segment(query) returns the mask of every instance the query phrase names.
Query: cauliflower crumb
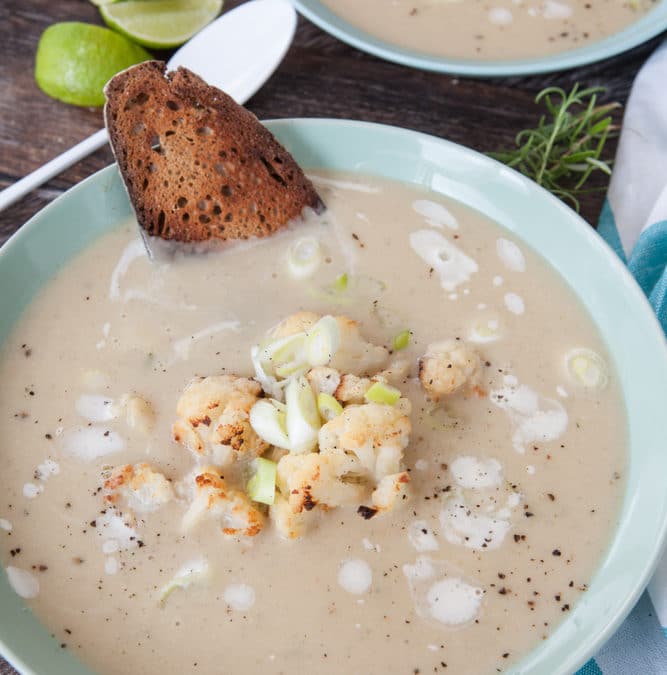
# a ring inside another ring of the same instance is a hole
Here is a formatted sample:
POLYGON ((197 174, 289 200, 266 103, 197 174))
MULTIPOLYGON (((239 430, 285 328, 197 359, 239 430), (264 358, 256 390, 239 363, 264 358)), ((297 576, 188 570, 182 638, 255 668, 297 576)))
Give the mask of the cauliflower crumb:
POLYGON ((357 458, 363 474, 377 482, 388 475, 400 472, 400 466, 404 449, 408 446, 411 423, 408 416, 400 407, 377 403, 367 403, 363 405, 348 405, 339 416, 323 425, 319 432, 319 440, 320 454, 324 456, 353 456, 357 458))
POLYGON ((340 379, 340 383, 334 393, 335 398, 342 403, 349 403, 360 404, 364 403, 364 398, 365 394, 372 385, 376 378, 372 380, 368 378, 361 378, 351 374, 345 374, 340 379))
POLYGON ((312 513, 305 510, 295 513, 288 500, 277 492, 274 504, 269 507, 269 516, 281 537, 288 539, 296 539, 302 537, 307 530, 308 522, 312 517, 312 513))
POLYGON ((268 448, 268 444, 255 433, 249 422, 249 410, 258 399, 262 389, 259 384, 246 378, 227 375, 195 379, 187 386, 177 404, 177 413, 180 417, 172 427, 174 439, 187 447, 196 457, 213 463, 218 466, 226 466, 238 460, 250 460, 259 456, 268 448))
POLYGON ((151 512, 171 501, 174 497, 174 492, 170 481, 161 473, 154 470, 148 463, 140 463, 134 465, 128 464, 116 467, 109 478, 104 482, 104 498, 106 503, 110 505, 117 505, 119 498, 124 499, 129 509, 141 513, 151 512))
POLYGON ((230 488, 215 467, 207 466, 196 471, 189 486, 192 496, 190 507, 184 516, 182 524, 185 531, 190 530, 205 519, 213 519, 221 521, 221 530, 226 537, 254 537, 261 531, 264 521, 263 515, 253 504, 244 492, 230 488))
POLYGON ((404 359, 397 359, 390 364, 387 368, 370 377, 359 377, 350 373, 339 376, 339 383, 333 394, 341 403, 353 403, 360 404, 365 402, 365 395, 368 390, 374 383, 379 382, 383 384, 397 384, 404 380, 409 370, 409 362, 404 359))
POLYGON ((133 394, 125 394, 120 401, 120 409, 125 411, 126 422, 131 429, 136 429, 144 433, 149 433, 154 426, 155 420, 155 414, 152 406, 147 400, 140 396, 133 394))
POLYGON ((320 393, 334 395, 341 381, 341 374, 336 370, 326 366, 319 366, 311 369, 306 376, 316 396, 320 393))
POLYGON ((389 351, 383 346, 375 345, 367 341, 361 336, 358 322, 339 315, 336 319, 340 332, 340 346, 330 363, 331 367, 335 368, 342 372, 358 375, 366 375, 380 369, 388 359, 389 351))
POLYGON ((383 477, 378 483, 376 489, 373 491, 371 499, 373 506, 378 511, 386 511, 394 509, 403 500, 407 498, 410 480, 408 472, 401 472, 383 477))
POLYGON ((480 365, 480 358, 477 352, 461 341, 455 340, 447 340, 429 345, 426 353, 419 361, 419 375, 423 388, 432 400, 438 402, 441 397, 461 390, 464 386, 473 384, 479 371, 480 365))

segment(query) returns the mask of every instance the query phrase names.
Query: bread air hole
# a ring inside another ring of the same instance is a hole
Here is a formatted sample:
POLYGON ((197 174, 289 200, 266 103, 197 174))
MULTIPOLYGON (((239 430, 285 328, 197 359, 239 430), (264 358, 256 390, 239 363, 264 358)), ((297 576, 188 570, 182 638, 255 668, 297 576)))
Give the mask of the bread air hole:
POLYGON ((124 107, 124 112, 132 109, 135 107, 144 105, 149 99, 149 95, 144 92, 141 92, 134 97, 128 100, 124 107))
POLYGON ((282 176, 279 174, 269 160, 264 157, 260 157, 260 160, 265 167, 270 177, 282 186, 286 186, 286 183, 282 176))

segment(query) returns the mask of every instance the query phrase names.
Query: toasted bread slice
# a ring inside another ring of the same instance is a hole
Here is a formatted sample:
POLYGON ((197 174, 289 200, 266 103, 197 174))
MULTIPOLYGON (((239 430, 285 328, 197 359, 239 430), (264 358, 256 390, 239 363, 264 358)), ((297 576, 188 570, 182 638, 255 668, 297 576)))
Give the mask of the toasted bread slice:
POLYGON ((195 242, 213 239, 229 240, 268 236, 284 227, 307 207, 319 210, 323 205, 311 183, 291 156, 253 114, 185 68, 167 73, 165 62, 147 61, 114 76, 105 87, 106 102, 104 115, 113 151, 140 225, 149 234, 176 241, 195 242))

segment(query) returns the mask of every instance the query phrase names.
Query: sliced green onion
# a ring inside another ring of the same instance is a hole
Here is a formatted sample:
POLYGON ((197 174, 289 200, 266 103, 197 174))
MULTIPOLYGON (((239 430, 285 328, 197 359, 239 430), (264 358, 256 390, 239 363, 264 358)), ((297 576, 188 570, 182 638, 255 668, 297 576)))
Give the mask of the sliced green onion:
POLYGON ((337 277, 331 285, 331 289, 336 292, 343 293, 348 287, 348 283, 349 279, 347 273, 342 273, 337 277))
POLYGON ((399 351, 404 349, 408 347, 410 340, 410 330, 403 330, 396 335, 393 340, 393 347, 394 351, 399 351))
POLYGON ((298 280, 305 279, 313 275, 320 265, 323 257, 320 244, 316 238, 312 237, 303 237, 292 243, 288 250, 287 259, 289 272, 293 278, 298 280))
POLYGON ((186 589, 194 583, 204 580, 208 576, 209 570, 208 562, 202 558, 191 561, 183 566, 174 576, 170 581, 161 588, 159 599, 160 605, 163 605, 174 590, 179 589, 186 589))
POLYGON ((343 406, 331 395, 320 391, 317 398, 317 402, 318 410, 322 419, 329 421, 343 412, 343 406))
POLYGON ((264 387, 265 391, 275 396, 281 395, 276 378, 287 378, 305 371, 308 365, 305 358, 306 333, 302 331, 298 333, 264 343, 251 349, 251 356, 257 378, 264 387))
POLYGON ((577 348, 569 352, 566 356, 566 367, 571 377, 580 384, 587 388, 602 388, 606 385, 608 378, 607 366, 601 356, 592 350, 585 348, 577 348))
POLYGON ((321 425, 316 399, 313 391, 305 377, 301 376, 290 380, 286 389, 286 403, 287 407, 286 422, 290 453, 301 454, 311 452, 316 447, 318 431, 321 425))
POLYGON ((254 475, 249 479, 246 489, 249 497, 254 501, 270 505, 274 504, 275 498, 276 470, 277 466, 276 462, 261 457, 254 460, 255 470, 254 475))
POLYGON ((306 359, 311 366, 323 366, 329 363, 338 349, 340 342, 340 332, 337 321, 334 317, 328 315, 321 318, 308 332, 305 348, 306 355, 306 359))
POLYGON ((472 329, 470 338, 473 342, 480 343, 487 343, 496 341, 501 338, 501 334, 498 319, 490 319, 486 320, 481 320, 475 323, 472 329))
POLYGON ((262 399, 254 404, 250 410, 249 419, 251 426, 257 435, 265 441, 270 444, 277 447, 287 449, 290 447, 286 427, 286 411, 273 403, 272 400, 262 399))
POLYGON ((396 388, 380 382, 375 382, 367 391, 364 396, 367 402, 372 402, 393 405, 401 398, 401 392, 396 388))

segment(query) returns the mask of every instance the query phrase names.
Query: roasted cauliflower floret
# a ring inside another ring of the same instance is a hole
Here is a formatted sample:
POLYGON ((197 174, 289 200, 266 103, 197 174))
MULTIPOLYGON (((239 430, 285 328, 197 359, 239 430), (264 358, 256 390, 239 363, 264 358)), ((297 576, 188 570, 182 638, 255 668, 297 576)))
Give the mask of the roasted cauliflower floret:
POLYGON ((429 345, 426 354, 419 360, 419 375, 423 388, 431 399, 438 402, 442 396, 448 395, 459 391, 466 385, 474 384, 480 368, 480 358, 477 352, 460 340, 447 340, 429 345))
POLYGON ((230 488, 215 467, 203 467, 187 479, 188 483, 185 490, 191 494, 191 504, 183 519, 183 527, 187 532, 205 519, 212 519, 220 522, 221 530, 226 537, 253 537, 261 531, 264 521, 263 515, 244 492, 230 488))
POLYGON ((371 402, 361 405, 347 405, 341 414, 322 426, 318 435, 320 454, 326 457, 355 457, 358 461, 362 475, 376 482, 388 475, 399 473, 404 450, 408 446, 411 423, 408 416, 400 407, 371 402))
POLYGON ((161 473, 154 470, 148 463, 140 463, 135 465, 127 464, 116 467, 109 478, 104 482, 104 499, 107 504, 116 506, 122 499, 130 510, 140 513, 145 513, 154 511, 174 498, 174 493, 171 482, 161 473))
POLYGON ((389 354, 387 349, 383 346, 375 345, 365 340, 360 333, 359 323, 344 316, 337 316, 336 320, 340 331, 340 344, 338 349, 330 363, 331 367, 335 368, 341 372, 359 375, 365 375, 376 372, 386 363, 389 354))
POLYGON ((325 366, 319 366, 311 369, 306 375, 308 381, 316 396, 320 393, 325 393, 330 395, 334 395, 341 381, 341 374, 335 369, 325 366))
POLYGON ((334 393, 335 398, 342 403, 352 403, 359 404, 364 403, 364 397, 366 393, 376 379, 363 378, 350 374, 345 374, 340 378, 340 382, 334 393))
POLYGON ((268 448, 268 444, 255 433, 249 422, 249 410, 258 399, 262 389, 259 384, 249 379, 227 375, 195 379, 187 386, 177 403, 177 413, 180 419, 175 422, 172 429, 175 440, 184 445, 198 458, 211 462, 218 466, 226 466, 237 460, 250 460, 259 456, 268 448))
POLYGON ((290 539, 296 539, 301 537, 305 534, 309 522, 314 514, 303 509, 299 512, 295 512, 288 500, 277 492, 274 503, 269 508, 269 515, 278 532, 283 538, 290 539))
POLYGON ((406 471, 386 476, 380 480, 372 494, 371 500, 374 508, 379 512, 392 510, 398 506, 401 502, 407 498, 410 480, 409 474, 406 471))
POLYGON ((310 453, 302 455, 287 455, 278 462, 277 471, 277 484, 281 493, 288 501, 293 513, 300 513, 314 509, 318 505, 325 509, 359 502, 364 493, 364 486, 358 482, 358 472, 360 465, 355 457, 348 457, 343 453, 333 456, 327 456, 317 453, 310 453))
MULTIPOLYGON (((340 338, 338 348, 330 361, 329 366, 341 372, 363 375, 375 372, 383 366, 388 357, 388 350, 383 346, 378 346, 366 341, 360 333, 358 322, 344 316, 334 317, 338 326, 340 338)), ((317 322, 321 317, 313 312, 300 312, 286 318, 269 333, 269 339, 277 339, 286 337, 303 331, 308 332, 317 322)))
MULTIPOLYGON (((355 403, 359 404, 365 402, 365 394, 372 385, 377 382, 384 384, 397 384, 404 380, 409 370, 409 361, 402 359, 396 359, 386 368, 371 377, 359 377, 349 373, 340 376, 339 385, 333 393, 336 399, 342 403, 355 403)), ((407 398, 401 400, 407 402, 407 398)), ((406 410, 409 414, 410 409, 406 410)))
POLYGON ((271 339, 278 339, 290 336, 311 329, 321 317, 314 312, 302 311, 294 314, 284 319, 270 331, 268 337, 271 339))

